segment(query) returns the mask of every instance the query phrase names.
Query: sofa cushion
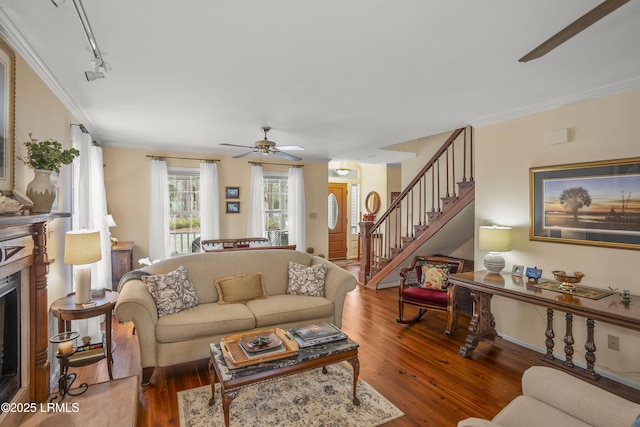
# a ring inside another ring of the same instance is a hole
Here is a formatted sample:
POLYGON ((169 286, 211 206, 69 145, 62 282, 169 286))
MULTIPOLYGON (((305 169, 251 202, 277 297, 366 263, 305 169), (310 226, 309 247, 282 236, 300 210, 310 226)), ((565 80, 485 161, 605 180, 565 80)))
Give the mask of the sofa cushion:
POLYGON ((592 425, 583 422, 576 418, 552 406, 531 397, 522 395, 517 397, 513 400, 501 411, 494 417, 493 421, 501 425, 508 426, 528 427, 551 426, 574 427, 587 427, 592 425))
POLYGON ((424 263, 421 267, 422 274, 421 275, 420 287, 427 289, 440 290, 446 290, 448 286, 448 281, 450 270, 450 266, 446 264, 436 263, 424 263))
POLYGON ((276 295, 266 299, 249 301, 246 305, 253 313, 256 319, 256 327, 266 327, 295 322, 302 324, 309 320, 318 319, 331 319, 334 313, 334 303, 330 300, 323 297, 312 297, 296 295, 276 295))
POLYGON ((174 270, 166 274, 150 275, 142 276, 141 279, 146 284, 147 288, 152 295, 156 303, 159 317, 178 312, 194 306, 198 304, 198 298, 188 272, 184 266, 179 266, 174 270))
POLYGON ((214 303, 205 303, 180 312, 159 318, 156 327, 156 341, 164 343, 186 341, 208 336, 237 333, 242 330, 249 330, 255 328, 255 319, 252 312, 243 304, 229 304, 221 305, 214 303))
POLYGON ((268 298, 264 288, 262 273, 257 273, 243 274, 234 276, 219 278, 215 280, 215 285, 217 289, 219 297, 218 304, 243 303, 250 300, 268 298))
POLYGON ((288 281, 287 294, 291 295, 324 296, 324 290, 327 267, 323 264, 317 264, 308 266, 289 261, 288 266, 288 281))

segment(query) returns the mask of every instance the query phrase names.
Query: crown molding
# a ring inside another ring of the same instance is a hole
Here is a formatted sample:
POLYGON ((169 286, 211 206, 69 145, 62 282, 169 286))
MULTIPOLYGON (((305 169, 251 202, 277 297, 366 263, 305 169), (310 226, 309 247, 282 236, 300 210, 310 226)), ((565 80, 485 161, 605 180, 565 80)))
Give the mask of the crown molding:
POLYGON ((548 102, 537 104, 490 116, 468 122, 472 127, 479 127, 491 125, 547 111, 583 102, 633 90, 640 89, 640 77, 634 77, 634 78, 613 84, 590 90, 574 94, 548 102))
POLYGON ((67 93, 54 75, 49 69, 27 40, 6 13, 4 9, 0 5, 0 34, 11 46, 27 63, 36 73, 59 99, 78 121, 82 122, 91 133, 93 127, 90 120, 86 117, 80 108, 67 93))

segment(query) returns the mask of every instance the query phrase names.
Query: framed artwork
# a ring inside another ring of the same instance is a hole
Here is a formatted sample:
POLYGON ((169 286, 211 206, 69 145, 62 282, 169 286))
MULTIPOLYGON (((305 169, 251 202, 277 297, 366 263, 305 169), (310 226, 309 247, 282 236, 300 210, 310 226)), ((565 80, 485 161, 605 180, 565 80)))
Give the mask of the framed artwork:
POLYGON ((240 213, 240 202, 226 202, 226 213, 240 213))
POLYGON ((399 192, 392 192, 390 193, 391 199, 391 203, 395 202, 398 197, 399 197, 401 193, 399 192))
POLYGON ((6 194, 10 194, 13 189, 14 181, 14 129, 15 107, 15 53, 5 41, 0 38, 0 79, 2 83, 0 86, 0 191, 6 194))
POLYGON ((226 198, 229 199, 239 199, 239 187, 226 187, 226 198))
POLYGON ((640 157, 615 160, 533 168, 530 169, 530 240, 631 249, 640 250, 640 157))
POLYGON ((524 271, 524 266, 520 265, 513 265, 512 270, 512 276, 523 276, 525 269, 524 271))

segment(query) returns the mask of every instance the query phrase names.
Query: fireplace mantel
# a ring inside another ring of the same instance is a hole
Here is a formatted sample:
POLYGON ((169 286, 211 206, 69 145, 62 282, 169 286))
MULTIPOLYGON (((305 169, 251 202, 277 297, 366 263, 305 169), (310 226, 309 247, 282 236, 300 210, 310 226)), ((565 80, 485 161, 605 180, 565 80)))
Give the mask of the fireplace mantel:
POLYGON ((48 223, 55 218, 70 217, 69 213, 54 213, 50 214, 0 216, 0 277, 5 277, 28 268, 29 280, 28 296, 29 300, 29 322, 31 329, 28 334, 29 338, 29 397, 31 402, 45 402, 48 396, 50 388, 50 366, 48 358, 48 314, 47 275, 49 267, 49 261, 47 253, 46 228, 48 223))

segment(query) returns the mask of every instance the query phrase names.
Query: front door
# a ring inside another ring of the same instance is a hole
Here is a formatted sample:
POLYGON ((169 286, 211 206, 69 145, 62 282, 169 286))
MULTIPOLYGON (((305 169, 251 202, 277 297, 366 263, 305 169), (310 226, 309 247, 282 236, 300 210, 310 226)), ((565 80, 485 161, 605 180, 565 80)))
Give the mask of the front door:
POLYGON ((328 190, 328 207, 329 247, 329 260, 338 259, 345 259, 347 255, 347 244, 348 220, 346 216, 347 190, 347 183, 330 183, 328 190))

